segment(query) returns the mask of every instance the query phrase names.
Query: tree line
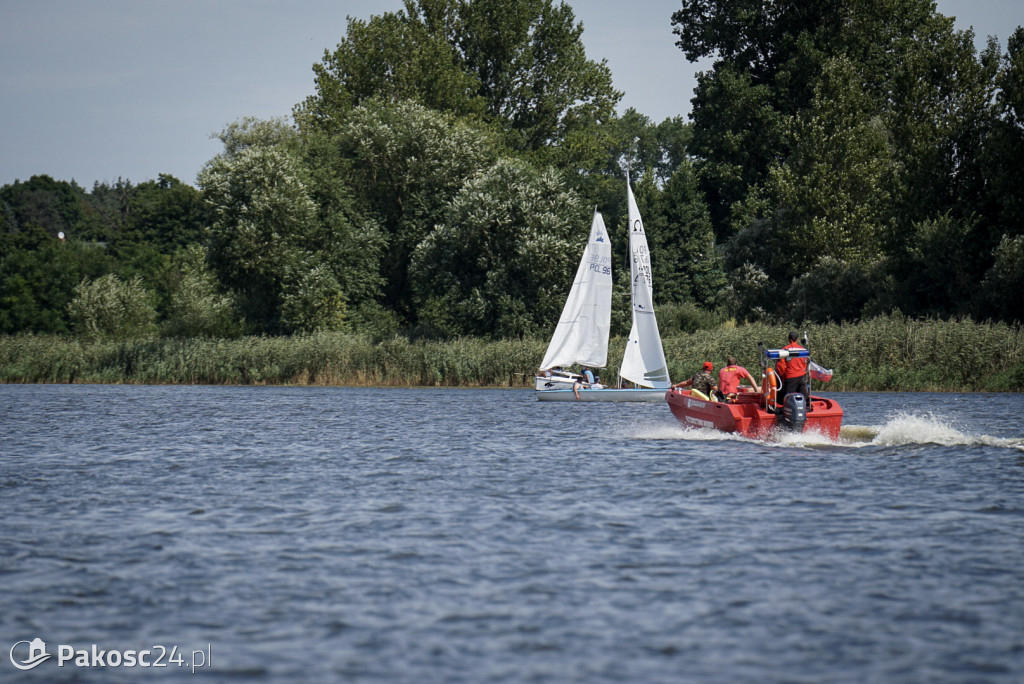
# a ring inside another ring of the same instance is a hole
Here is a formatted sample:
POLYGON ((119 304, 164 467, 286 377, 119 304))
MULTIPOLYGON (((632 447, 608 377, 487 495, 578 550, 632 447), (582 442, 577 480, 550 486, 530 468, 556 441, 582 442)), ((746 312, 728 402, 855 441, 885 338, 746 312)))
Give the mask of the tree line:
POLYGON ((571 6, 551 0, 407 0, 402 10, 350 21, 338 45, 313 66, 314 94, 296 105, 289 120, 237 120, 218 134, 224 149, 201 168, 195 187, 167 175, 145 182, 96 183, 91 190, 42 175, 0 187, 0 332, 77 333, 86 337, 275 335, 340 330, 378 337, 544 337, 556 322, 596 206, 605 214, 618 260, 614 331, 628 330, 624 182, 629 170, 650 241, 656 301, 665 333, 724 321, 851 321, 887 314, 1024 321, 1024 192, 1024 28, 1013 32, 1004 51, 993 39, 982 52, 927 0, 858 0, 822 3, 685 0, 670 18, 683 59, 714 58, 713 67, 699 75, 690 123, 677 116, 658 123, 632 109, 615 114, 620 98, 606 63, 587 57, 571 6))

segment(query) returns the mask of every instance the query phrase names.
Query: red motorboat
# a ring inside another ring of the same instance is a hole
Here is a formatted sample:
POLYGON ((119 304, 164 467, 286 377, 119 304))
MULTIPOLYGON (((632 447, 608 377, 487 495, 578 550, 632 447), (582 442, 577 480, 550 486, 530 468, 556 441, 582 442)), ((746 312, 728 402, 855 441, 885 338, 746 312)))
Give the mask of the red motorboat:
POLYGON ((775 371, 768 365, 768 361, 793 356, 807 357, 810 353, 805 350, 793 354, 784 350, 762 350, 762 387, 760 392, 752 388, 742 388, 731 402, 718 401, 688 389, 674 388, 665 393, 665 397, 673 414, 683 425, 716 429, 758 439, 770 438, 775 431, 816 432, 833 440, 838 438, 844 411, 835 400, 817 396, 806 397, 799 393, 787 394, 782 405, 776 403, 776 394, 779 384, 775 371))
MULTIPOLYGON (((682 424, 692 427, 712 428, 728 432, 736 432, 748 437, 758 439, 769 438, 775 429, 797 430, 784 420, 782 410, 770 412, 765 409, 764 394, 752 391, 740 393, 733 404, 708 400, 692 394, 690 390, 674 389, 666 392, 666 399, 674 415, 682 424)), ((835 400, 817 396, 811 396, 810 408, 799 431, 820 433, 832 439, 838 439, 844 411, 835 400)))

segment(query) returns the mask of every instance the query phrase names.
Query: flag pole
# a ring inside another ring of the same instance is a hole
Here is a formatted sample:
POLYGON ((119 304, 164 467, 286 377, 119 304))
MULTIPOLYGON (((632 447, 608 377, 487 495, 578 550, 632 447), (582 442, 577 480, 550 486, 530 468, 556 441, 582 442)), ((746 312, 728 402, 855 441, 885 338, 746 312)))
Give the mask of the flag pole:
POLYGON ((805 328, 803 335, 803 347, 808 350, 808 362, 805 369, 805 380, 807 387, 808 394, 807 399, 808 405, 810 404, 811 384, 813 378, 812 377, 810 371, 810 364, 812 360, 810 354, 807 332, 805 328))

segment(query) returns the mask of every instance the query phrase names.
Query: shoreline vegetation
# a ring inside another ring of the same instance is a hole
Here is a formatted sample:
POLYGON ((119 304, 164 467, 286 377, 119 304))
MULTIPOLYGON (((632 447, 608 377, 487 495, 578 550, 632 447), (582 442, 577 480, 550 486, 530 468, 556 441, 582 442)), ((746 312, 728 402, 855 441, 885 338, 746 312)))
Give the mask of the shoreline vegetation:
MULTIPOLYGON (((0 335, 0 383, 180 384, 393 387, 532 387, 532 376, 546 349, 547 339, 497 340, 462 338, 446 341, 412 341, 399 337, 379 342, 345 333, 318 333, 291 337, 189 338, 140 338, 125 340, 90 341, 58 335, 0 335)), ((1021 326, 968 320, 917 320, 895 315, 860 322, 806 326, 812 357, 836 373, 828 384, 813 382, 813 391, 1024 391, 1024 330, 1021 326)), ((672 380, 687 378, 707 359, 720 368, 727 355, 734 355, 758 378, 757 342, 764 341, 766 348, 783 346, 789 326, 755 324, 728 326, 662 336, 672 380)), ((615 381, 626 338, 619 337, 609 342, 609 366, 601 371, 606 383, 615 381)))

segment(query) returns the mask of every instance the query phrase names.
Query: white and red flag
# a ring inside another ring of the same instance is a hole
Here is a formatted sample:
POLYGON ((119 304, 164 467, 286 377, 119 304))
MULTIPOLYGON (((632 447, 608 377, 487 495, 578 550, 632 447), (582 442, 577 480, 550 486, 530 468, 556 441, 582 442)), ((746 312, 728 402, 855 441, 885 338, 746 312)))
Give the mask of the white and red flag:
POLYGON ((812 378, 823 382, 827 382, 831 380, 833 376, 833 372, 831 369, 827 369, 819 365, 812 360, 809 364, 809 370, 812 378))

